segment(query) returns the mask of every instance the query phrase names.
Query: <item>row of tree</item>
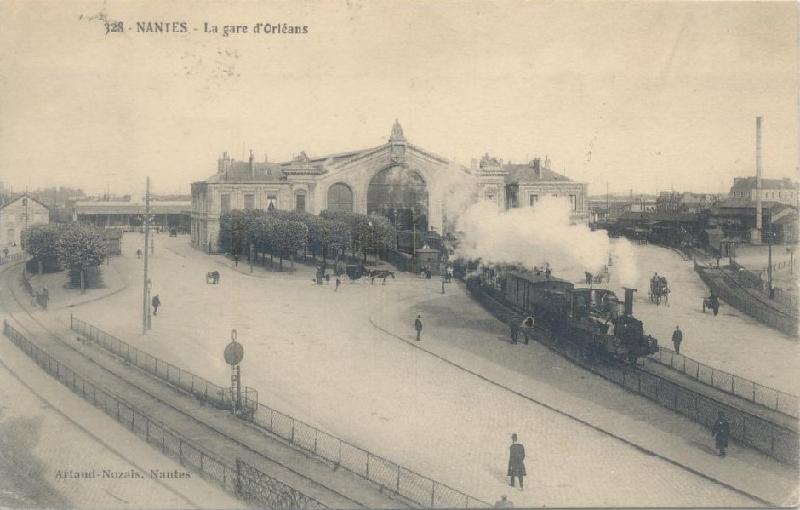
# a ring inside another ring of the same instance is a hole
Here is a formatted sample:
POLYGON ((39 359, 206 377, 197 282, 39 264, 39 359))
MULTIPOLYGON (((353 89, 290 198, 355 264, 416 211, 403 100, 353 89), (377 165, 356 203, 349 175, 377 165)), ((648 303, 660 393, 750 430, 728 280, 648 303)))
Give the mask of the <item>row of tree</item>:
POLYGON ((106 258, 106 247, 101 230, 90 226, 73 223, 55 224, 35 225, 25 230, 22 235, 23 249, 32 257, 32 261, 38 268, 38 273, 59 271, 65 269, 69 272, 70 280, 76 284, 80 281, 80 287, 83 292, 86 287, 86 278, 87 270, 96 269, 106 258))
POLYGON ((338 258, 349 248, 354 258, 358 252, 362 254, 365 262, 368 251, 382 249, 394 245, 395 231, 388 219, 382 216, 324 211, 319 216, 299 211, 234 210, 221 216, 220 221, 219 244, 221 250, 232 255, 236 259, 247 253, 254 261, 260 254, 264 263, 267 255, 279 258, 279 268, 283 268, 283 261, 288 258, 293 264, 295 253, 311 251, 313 257, 321 256, 324 263, 329 257, 338 258))

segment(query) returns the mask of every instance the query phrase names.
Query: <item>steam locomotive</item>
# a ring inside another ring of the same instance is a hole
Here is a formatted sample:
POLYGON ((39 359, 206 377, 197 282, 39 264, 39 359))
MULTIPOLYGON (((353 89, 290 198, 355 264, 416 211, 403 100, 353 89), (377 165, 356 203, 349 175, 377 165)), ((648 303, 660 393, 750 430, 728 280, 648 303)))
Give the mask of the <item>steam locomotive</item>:
POLYGON ((635 364, 638 357, 647 356, 658 351, 657 339, 645 334, 642 322, 632 315, 634 289, 625 289, 625 299, 622 303, 612 290, 596 288, 577 288, 573 283, 547 275, 540 271, 532 272, 511 267, 483 266, 476 276, 473 272, 473 285, 478 284, 490 289, 504 301, 522 314, 532 315, 535 319, 537 328, 543 327, 551 332, 557 338, 565 339, 579 346, 586 358, 610 358, 635 364))

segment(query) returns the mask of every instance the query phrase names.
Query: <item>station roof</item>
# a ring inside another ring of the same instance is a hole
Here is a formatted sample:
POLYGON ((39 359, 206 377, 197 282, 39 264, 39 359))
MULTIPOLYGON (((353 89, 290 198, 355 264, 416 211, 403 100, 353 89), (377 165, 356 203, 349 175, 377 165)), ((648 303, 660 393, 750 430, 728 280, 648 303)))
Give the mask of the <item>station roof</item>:
MULTIPOLYGON (((146 205, 142 202, 126 202, 118 201, 114 202, 108 201, 84 201, 82 202, 76 202, 74 207, 77 215, 133 215, 144 214, 146 205)), ((150 201, 150 210, 151 214, 182 214, 191 210, 191 201, 150 201)))

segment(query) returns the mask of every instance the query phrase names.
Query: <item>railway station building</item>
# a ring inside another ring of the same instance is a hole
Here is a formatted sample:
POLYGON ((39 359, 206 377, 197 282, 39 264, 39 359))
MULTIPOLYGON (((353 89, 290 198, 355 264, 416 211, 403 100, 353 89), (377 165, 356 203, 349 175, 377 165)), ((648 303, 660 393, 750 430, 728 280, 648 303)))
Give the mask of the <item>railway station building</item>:
POLYGON ((301 152, 289 162, 256 161, 251 150, 248 161, 236 161, 225 152, 218 158, 216 172, 205 180, 192 183, 191 226, 192 243, 205 251, 216 252, 220 215, 235 209, 295 210, 318 214, 324 210, 384 215, 402 232, 414 231, 445 233, 452 227, 443 204, 453 182, 474 181, 477 199, 491 200, 502 209, 520 206, 520 196, 526 204, 535 202, 530 196, 561 195, 573 202, 574 218, 580 221, 588 220, 585 198, 586 185, 574 182, 552 171, 538 159, 527 165, 510 165, 485 155, 479 167, 475 161, 470 169, 408 141, 400 124, 396 121, 385 144, 365 149, 313 157, 301 152))

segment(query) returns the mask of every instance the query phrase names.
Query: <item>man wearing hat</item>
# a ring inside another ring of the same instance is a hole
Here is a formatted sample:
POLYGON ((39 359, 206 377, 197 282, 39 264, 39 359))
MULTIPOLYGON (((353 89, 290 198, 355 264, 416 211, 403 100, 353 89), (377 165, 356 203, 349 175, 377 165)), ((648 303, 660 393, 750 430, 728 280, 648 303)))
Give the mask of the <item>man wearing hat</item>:
POLYGON ((420 341, 420 337, 423 325, 422 324, 421 318, 421 314, 418 314, 414 324, 416 332, 416 341, 420 341))
POLYGON ((508 468, 508 475, 510 478, 510 484, 513 488, 515 485, 515 478, 519 479, 519 485, 521 490, 524 490, 523 478, 526 474, 525 464, 524 466, 525 451, 524 446, 520 443, 517 442, 518 437, 516 433, 512 433, 512 442, 510 449, 508 468))

